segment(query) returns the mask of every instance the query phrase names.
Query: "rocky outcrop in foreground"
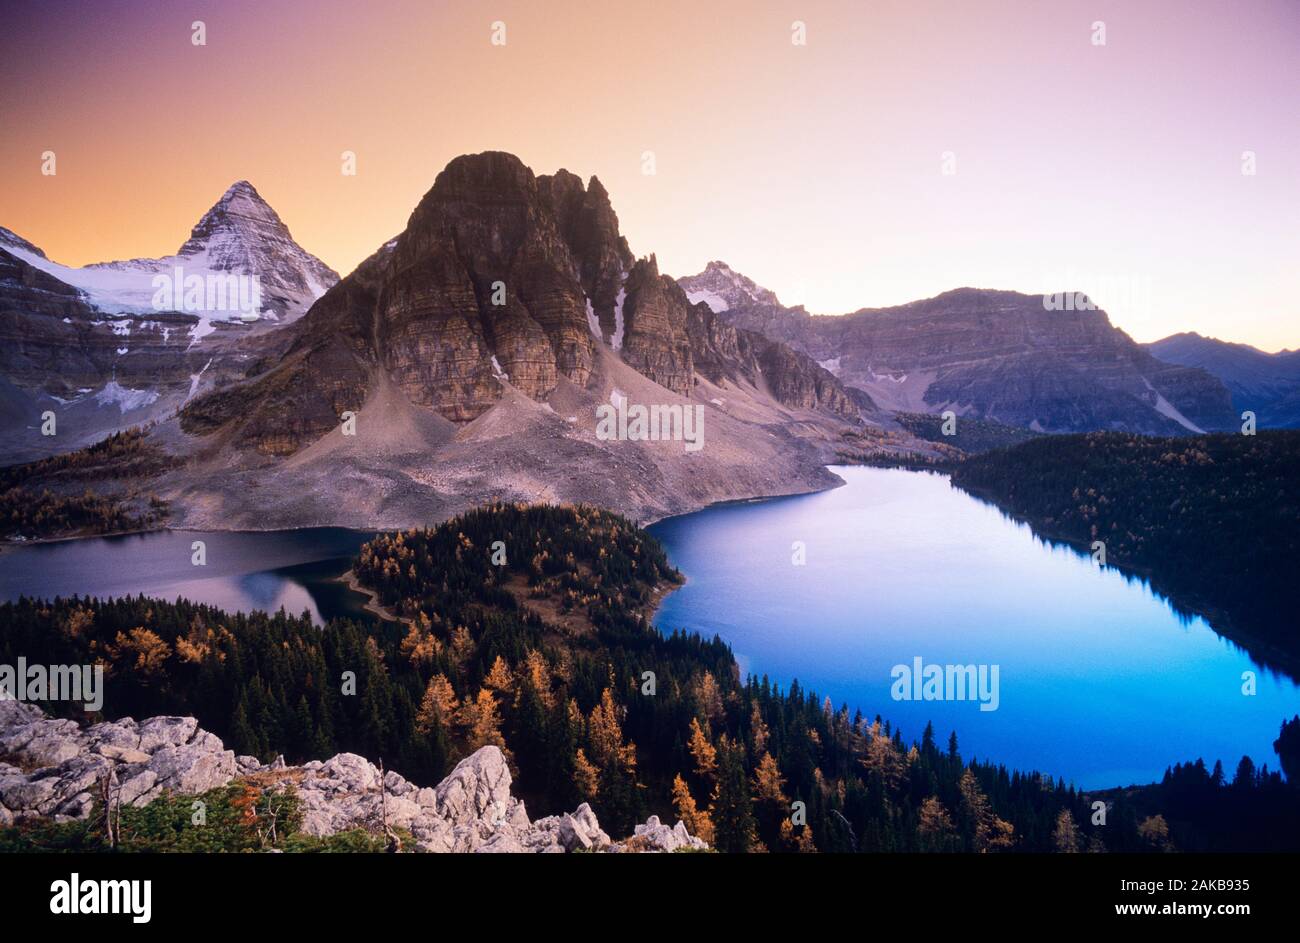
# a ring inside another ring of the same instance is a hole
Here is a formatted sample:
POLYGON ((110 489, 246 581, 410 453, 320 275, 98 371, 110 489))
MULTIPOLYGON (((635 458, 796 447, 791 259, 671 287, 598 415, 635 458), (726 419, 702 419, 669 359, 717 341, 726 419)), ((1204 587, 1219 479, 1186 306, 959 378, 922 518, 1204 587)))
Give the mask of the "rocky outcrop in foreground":
POLYGON ((460 762, 448 777, 435 787, 417 787, 393 771, 381 772, 363 757, 348 753, 290 768, 280 760, 265 766, 253 757, 235 755, 213 734, 201 729, 193 717, 154 717, 141 722, 128 718, 82 728, 71 720, 48 718, 38 706, 0 699, 0 828, 29 816, 65 821, 89 816, 101 778, 112 769, 120 786, 122 803, 142 807, 165 793, 198 794, 255 774, 273 774, 297 788, 303 815, 302 832, 322 837, 355 828, 378 829, 383 802, 390 828, 410 830, 422 852, 476 852, 669 851, 707 848, 704 842, 690 835, 680 821, 671 829, 652 816, 627 839, 615 842, 603 830, 590 806, 583 802, 574 812, 530 821, 522 801, 510 796, 511 776, 501 750, 485 746, 460 762))

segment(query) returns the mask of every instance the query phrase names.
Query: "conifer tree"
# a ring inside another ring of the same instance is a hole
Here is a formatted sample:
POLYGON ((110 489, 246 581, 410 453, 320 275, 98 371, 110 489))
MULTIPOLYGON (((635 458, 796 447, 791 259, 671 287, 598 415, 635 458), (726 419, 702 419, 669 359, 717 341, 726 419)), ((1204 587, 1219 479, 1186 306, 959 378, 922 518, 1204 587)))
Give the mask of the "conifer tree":
POLYGON ((714 825, 717 848, 723 852, 742 853, 750 850, 757 842, 756 827, 752 812, 742 746, 733 743, 724 733, 717 748, 717 776, 709 812, 714 825))
POLYGON ((596 799, 599 791, 599 770, 587 760, 583 749, 579 748, 576 752, 574 763, 574 782, 577 793, 582 800, 590 802, 596 799))
POLYGON ((717 751, 709 741, 708 737, 696 718, 692 718, 690 725, 690 737, 688 743, 688 748, 694 761, 696 774, 701 780, 712 782, 716 775, 717 767, 717 751))
POLYGON ((712 820, 707 812, 698 809, 686 783, 679 774, 674 777, 672 795, 675 809, 678 817, 684 824, 690 833, 711 845, 714 843, 714 832, 712 820))
POLYGON ((1062 809, 1057 817, 1053 834, 1053 842, 1054 850, 1059 853, 1076 853, 1080 851, 1082 838, 1077 825, 1069 809, 1062 809))

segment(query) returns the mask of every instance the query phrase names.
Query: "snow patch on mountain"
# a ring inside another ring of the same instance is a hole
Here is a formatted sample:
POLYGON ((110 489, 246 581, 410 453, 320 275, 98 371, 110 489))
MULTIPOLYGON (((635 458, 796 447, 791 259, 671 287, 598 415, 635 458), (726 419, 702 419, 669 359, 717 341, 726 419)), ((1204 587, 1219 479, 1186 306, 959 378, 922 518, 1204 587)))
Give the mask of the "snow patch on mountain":
POLYGON ((216 328, 212 324, 212 319, 208 317, 200 317, 196 324, 188 332, 191 339, 190 343, 187 347, 187 350, 200 343, 203 338, 215 332, 216 328))
POLYGON ((696 275, 679 278, 678 283, 692 303, 704 302, 716 313, 757 305, 779 306, 780 302, 774 293, 734 270, 723 261, 710 261, 703 272, 696 275))
POLYGON ((1156 398, 1154 408, 1161 414, 1185 427, 1190 431, 1199 434, 1203 434, 1205 430, 1188 420, 1180 411, 1161 395, 1147 379, 1143 377, 1143 382, 1156 398))
POLYGON ((623 344, 625 324, 624 319, 624 304, 626 297, 626 272, 623 276, 624 284, 620 288, 616 298, 614 313, 615 321, 615 331, 611 341, 611 346, 616 350, 620 350, 623 344))
POLYGON ((94 398, 97 404, 101 406, 116 406, 124 413, 151 405, 159 398, 159 393, 155 390, 137 390, 125 388, 113 378, 94 398))
POLYGON ((686 291, 688 300, 693 304, 704 302, 716 313, 726 312, 730 307, 725 298, 712 290, 704 289, 686 291))
POLYGON ((187 403, 197 394, 203 375, 212 364, 212 359, 209 359, 197 374, 191 374, 190 378, 191 382, 190 387, 184 402, 187 403))

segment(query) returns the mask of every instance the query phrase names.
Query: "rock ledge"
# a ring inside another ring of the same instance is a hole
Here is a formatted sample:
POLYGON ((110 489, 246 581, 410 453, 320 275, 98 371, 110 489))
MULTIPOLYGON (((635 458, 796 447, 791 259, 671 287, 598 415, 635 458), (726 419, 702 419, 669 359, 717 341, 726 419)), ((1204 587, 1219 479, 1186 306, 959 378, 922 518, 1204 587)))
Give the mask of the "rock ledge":
POLYGON ((585 802, 573 812, 530 821, 522 801, 510 795, 511 776, 503 754, 496 746, 485 746, 461 761, 436 787, 418 787, 391 770, 381 776, 378 768, 359 755, 347 753, 289 768, 280 758, 268 765, 226 749, 218 737, 200 728, 195 718, 159 716, 140 722, 127 718, 83 728, 71 720, 51 719, 38 707, 12 700, 0 700, 0 827, 7 827, 20 818, 39 817, 62 821, 85 818, 90 813, 99 781, 111 769, 115 772, 124 804, 143 806, 166 793, 197 794, 255 774, 276 773, 293 782, 301 800, 304 833, 323 837, 354 828, 379 829, 383 801, 390 827, 409 830, 422 852, 528 853, 668 851, 708 848, 679 822, 671 829, 653 815, 625 841, 615 842, 602 829, 594 812, 585 802))

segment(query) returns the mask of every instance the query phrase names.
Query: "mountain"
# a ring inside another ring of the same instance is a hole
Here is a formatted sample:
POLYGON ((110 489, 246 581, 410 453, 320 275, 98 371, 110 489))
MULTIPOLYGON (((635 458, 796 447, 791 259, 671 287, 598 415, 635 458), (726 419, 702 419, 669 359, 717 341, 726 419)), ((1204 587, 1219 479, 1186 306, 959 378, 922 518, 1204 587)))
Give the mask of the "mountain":
POLYGON ((51 261, 43 250, 9 230, 0 227, 0 412, 13 430, 0 451, 0 461, 27 460, 88 445, 111 432, 169 416, 199 390, 230 374, 240 376, 252 361, 278 355, 286 338, 272 330, 276 324, 295 319, 339 277, 294 242, 285 225, 248 182, 234 184, 202 218, 174 257, 106 263, 74 269, 51 261), (156 308, 156 277, 175 285, 179 268, 183 290, 156 308), (261 289, 259 319, 244 320, 239 301, 253 301, 252 276, 261 289), (59 416, 56 436, 42 436, 40 416, 48 410, 59 416), (185 290, 185 281, 194 279, 202 289, 185 290))
POLYGON ((819 316, 778 304, 772 295, 721 263, 711 263, 704 273, 680 280, 685 290, 698 293, 728 324, 762 334, 810 356, 848 387, 867 392, 878 406, 891 411, 938 413, 945 410, 1044 432, 1114 429, 1154 434, 1169 434, 1233 428, 1237 423, 1226 387, 1206 371, 1160 362, 1111 323, 1103 310, 1048 311, 1042 296, 964 287, 902 306, 861 310, 844 316, 819 316))
POLYGON ((272 354, 278 343, 276 332, 259 333, 241 321, 211 320, 192 313, 162 312, 146 316, 104 313, 89 303, 87 293, 25 260, 40 250, 12 251, 0 247, 0 415, 7 421, 9 431, 0 447, 0 462, 23 461, 84 447, 113 432, 168 416, 205 385, 231 372, 239 374, 255 359, 272 354), (58 417, 54 436, 42 435, 43 415, 51 411, 58 417))
POLYGON ((154 259, 137 259, 91 264, 80 268, 61 265, 48 259, 44 252, 8 229, 0 228, 0 249, 80 291, 85 302, 104 314, 152 315, 168 311, 181 311, 211 319, 239 320, 242 312, 223 294, 208 287, 214 276, 247 276, 256 280, 261 290, 260 316, 272 321, 290 321, 301 315, 321 294, 338 281, 338 274, 297 244, 280 218, 248 181, 238 181, 205 213, 175 255, 154 259), (172 298, 160 297, 154 280, 161 275, 173 280, 179 268, 186 283, 184 295, 178 287, 172 298), (204 289, 191 292, 190 279, 197 278, 204 289))
POLYGON ((1249 410, 1256 413, 1258 425, 1275 428, 1300 428, 1300 350, 1269 353, 1245 344, 1222 341, 1192 332, 1183 332, 1146 345, 1147 351, 1163 362, 1202 369, 1220 379, 1231 392, 1235 413, 1249 410))
POLYGON ((604 186, 563 171, 538 177, 513 155, 493 152, 456 158, 441 172, 400 233, 331 288, 298 320, 257 333, 213 320, 235 332, 210 351, 207 338, 176 361, 167 375, 187 378, 208 368, 192 389, 172 391, 167 413, 155 412, 149 447, 164 449, 175 469, 149 485, 175 509, 174 523, 190 526, 284 527, 327 522, 363 527, 402 527, 438 519, 493 497, 597 503, 642 519, 698 508, 713 501, 821 489, 836 482, 823 466, 832 459, 841 431, 862 424, 863 408, 833 375, 799 351, 719 320, 706 304, 692 304, 675 280, 659 272, 655 255, 637 258, 630 252, 604 186), (663 437, 609 437, 599 427, 600 409, 678 417, 663 437), (703 439, 687 448, 682 422, 699 414, 703 439))
POLYGON ((715 312, 758 305, 781 306, 774 293, 731 269, 724 261, 710 261, 702 273, 677 280, 692 303, 704 303, 715 312))

